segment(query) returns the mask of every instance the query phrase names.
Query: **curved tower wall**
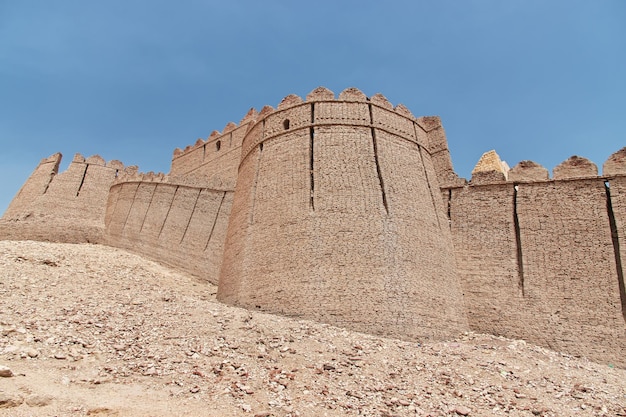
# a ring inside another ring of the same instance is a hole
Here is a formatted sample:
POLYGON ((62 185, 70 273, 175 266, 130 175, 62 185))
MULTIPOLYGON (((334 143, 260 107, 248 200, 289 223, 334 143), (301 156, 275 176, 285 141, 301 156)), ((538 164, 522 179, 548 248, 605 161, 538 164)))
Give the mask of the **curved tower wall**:
POLYGON ((467 329, 463 300, 456 274, 450 233, 439 191, 435 168, 428 149, 428 135, 402 106, 394 109, 382 96, 366 97, 356 89, 345 90, 336 101, 333 92, 320 88, 309 95, 306 102, 294 96, 288 96, 274 112, 270 107, 262 110, 256 123, 244 138, 241 161, 217 297, 227 303, 326 322, 358 330, 405 338, 446 338, 467 329))
POLYGON ((118 181, 111 187, 105 219, 107 244, 132 251, 191 273, 212 283, 217 283, 233 193, 164 182, 164 178, 139 175, 118 181))

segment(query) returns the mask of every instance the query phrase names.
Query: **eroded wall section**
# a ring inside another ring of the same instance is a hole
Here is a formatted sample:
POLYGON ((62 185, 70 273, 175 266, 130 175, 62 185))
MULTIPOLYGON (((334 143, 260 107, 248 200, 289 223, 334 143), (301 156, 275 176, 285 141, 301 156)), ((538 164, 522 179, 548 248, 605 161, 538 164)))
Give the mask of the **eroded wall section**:
POLYGON ((103 238, 105 208, 110 186, 120 172, 133 171, 135 167, 125 168, 120 161, 105 162, 99 155, 85 158, 79 154, 75 156, 66 171, 59 173, 58 168, 62 158, 61 154, 56 154, 41 161, 38 166, 11 203, 0 222, 0 239, 28 239, 61 242, 101 242, 103 238))

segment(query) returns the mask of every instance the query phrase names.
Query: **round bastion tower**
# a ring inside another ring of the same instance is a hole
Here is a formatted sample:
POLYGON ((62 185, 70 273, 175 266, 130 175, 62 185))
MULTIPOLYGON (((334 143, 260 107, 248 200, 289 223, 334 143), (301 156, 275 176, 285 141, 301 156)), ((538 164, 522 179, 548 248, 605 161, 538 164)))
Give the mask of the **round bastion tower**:
POLYGON ((394 108, 381 94, 368 98, 357 89, 346 89, 336 100, 333 92, 319 87, 304 100, 294 95, 286 97, 276 110, 265 106, 243 140, 239 173, 227 235, 217 299, 230 304, 286 315, 316 320, 360 331, 408 339, 440 339, 452 337, 468 329, 459 281, 456 275, 452 240, 428 143, 428 136, 407 109, 400 105, 394 108))

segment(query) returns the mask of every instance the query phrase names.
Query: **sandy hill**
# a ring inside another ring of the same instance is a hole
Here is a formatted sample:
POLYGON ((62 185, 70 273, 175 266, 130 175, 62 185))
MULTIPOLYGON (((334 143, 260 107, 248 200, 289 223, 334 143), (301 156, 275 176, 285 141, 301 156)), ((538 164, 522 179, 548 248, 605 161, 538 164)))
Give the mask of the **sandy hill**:
POLYGON ((78 416, 89 415, 146 416, 432 416, 466 415, 475 416, 626 416, 626 370, 565 355, 516 340, 470 333, 448 342, 413 343, 358 333, 309 321, 274 316, 226 306, 215 301, 215 287, 124 251, 102 246, 0 241, 0 376, 0 416, 78 416))

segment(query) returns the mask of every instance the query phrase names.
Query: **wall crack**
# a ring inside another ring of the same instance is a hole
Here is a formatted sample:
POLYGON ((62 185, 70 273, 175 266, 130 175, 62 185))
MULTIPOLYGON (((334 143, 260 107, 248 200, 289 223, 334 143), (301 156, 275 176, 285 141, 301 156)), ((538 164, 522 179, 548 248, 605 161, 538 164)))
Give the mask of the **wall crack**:
POLYGON ((163 230, 169 216, 170 211, 176 196, 179 186, 177 185, 173 194, 173 196, 168 208, 166 215, 159 231, 159 233, 157 239, 160 239, 163 230))
POLYGON ((382 197, 382 201, 386 214, 389 214, 389 208, 384 185, 384 181, 379 161, 378 147, 377 140, 376 131, 374 127, 372 108, 372 104, 368 104, 370 119, 371 129, 372 143, 373 147, 374 157, 379 184, 380 189, 382 197))
POLYGON ((189 218, 183 234, 179 243, 181 245, 183 241, 189 228, 191 222, 196 209, 199 198, 202 191, 202 189, 200 189, 196 197, 193 207, 192 211, 189 218))
POLYGON ((218 219, 226 194, 226 192, 223 192, 223 194, 215 216, 214 219, 209 235, 207 242, 204 249, 206 251, 208 248, 218 219))
POLYGON ((90 164, 85 164, 85 167, 79 187, 76 193, 76 196, 79 196, 81 190, 84 184, 87 173, 87 172, 89 165, 90 164))
POLYGON ((524 279, 524 272, 523 257, 521 237, 521 232, 518 214, 518 201, 517 201, 519 185, 514 184, 513 193, 513 218, 515 235, 516 247, 516 254, 518 273, 518 286, 520 290, 523 298, 525 296, 524 279))
POLYGON ((439 229, 441 229, 441 225, 439 219, 440 213, 435 202, 435 197, 434 197, 430 179, 429 179, 427 170, 425 164, 421 146, 417 145, 418 151, 422 165, 423 170, 425 179, 428 187, 431 198, 431 202, 435 213, 439 229))
POLYGON ((610 190, 610 185, 609 181, 605 181, 604 185, 605 185, 607 212, 609 219, 610 228, 616 266, 622 313, 625 323, 626 321, 626 287, 624 279, 623 266, 621 258, 620 243, 618 229, 613 208, 610 190))

